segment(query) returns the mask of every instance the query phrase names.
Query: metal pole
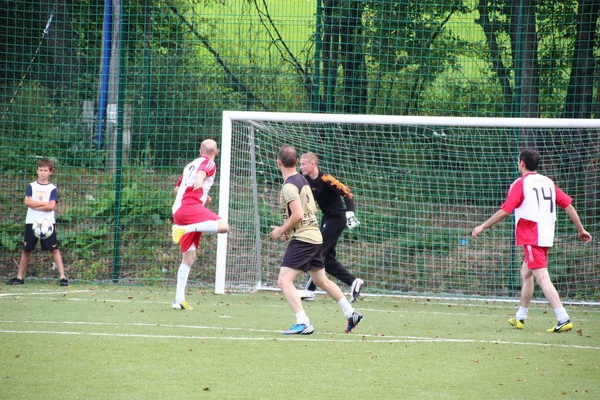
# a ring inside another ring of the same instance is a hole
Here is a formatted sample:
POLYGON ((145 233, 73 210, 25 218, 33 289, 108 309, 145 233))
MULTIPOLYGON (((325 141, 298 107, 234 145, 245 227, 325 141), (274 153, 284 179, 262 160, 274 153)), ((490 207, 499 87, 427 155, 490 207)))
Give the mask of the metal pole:
MULTIPOLYGON (((524 18, 524 2, 527 0, 520 0, 519 5, 517 19, 517 31, 515 49, 515 54, 513 55, 514 79, 514 92, 512 108, 512 114, 514 118, 520 118, 522 109, 522 86, 523 82, 522 77, 524 38, 525 33, 524 18)), ((517 277, 520 277, 520 267, 515 266, 516 249, 513 244, 510 253, 510 273, 508 279, 508 283, 509 295, 515 295, 519 289, 518 281, 517 277)), ((517 128, 517 138, 513 152, 518 154, 519 150, 520 136, 521 128, 517 128)), ((515 229, 515 221, 512 217, 511 228, 512 226, 512 241, 516 244, 515 229)))
POLYGON ((116 9, 115 13, 118 17, 118 26, 119 54, 117 88, 117 106, 118 118, 116 135, 115 164, 115 211, 113 247, 113 270, 112 279, 115 284, 119 281, 121 265, 120 248, 120 232, 121 228, 120 219, 120 215, 122 188, 123 143, 124 96, 123 89, 125 86, 123 83, 124 78, 123 69, 123 59, 124 55, 123 44, 123 27, 124 23, 123 16, 123 5, 119 0, 115 0, 116 9))
POLYGON ((316 11, 315 40, 315 46, 314 65, 312 82, 311 103, 311 109, 314 114, 320 112, 320 92, 321 58, 322 34, 322 0, 317 0, 316 11))

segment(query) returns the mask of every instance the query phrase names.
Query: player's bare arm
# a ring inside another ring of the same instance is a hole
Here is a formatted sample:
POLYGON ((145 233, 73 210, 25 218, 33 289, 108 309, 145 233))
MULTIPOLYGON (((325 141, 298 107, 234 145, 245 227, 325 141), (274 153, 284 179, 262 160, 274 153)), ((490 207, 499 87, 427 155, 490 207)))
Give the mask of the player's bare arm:
POLYGON ((196 191, 202 188, 205 179, 207 175, 206 171, 200 170, 199 172, 198 170, 196 182, 192 185, 193 190, 196 191))
POLYGON ((300 200, 293 200, 287 204, 291 211, 290 217, 286 219, 283 225, 279 227, 275 227, 270 234, 271 240, 276 240, 283 236, 289 230, 297 224, 302 220, 304 216, 300 200))
POLYGON ((474 228, 471 235, 475 238, 486 229, 490 228, 497 223, 505 219, 509 214, 505 211, 503 209, 499 209, 496 213, 492 215, 489 219, 482 224, 474 228))
POLYGON ((573 206, 569 204, 569 206, 565 208, 565 212, 567 213, 577 229, 579 239, 585 242, 590 242, 592 238, 590 233, 585 230, 582 224, 577 212, 573 206))

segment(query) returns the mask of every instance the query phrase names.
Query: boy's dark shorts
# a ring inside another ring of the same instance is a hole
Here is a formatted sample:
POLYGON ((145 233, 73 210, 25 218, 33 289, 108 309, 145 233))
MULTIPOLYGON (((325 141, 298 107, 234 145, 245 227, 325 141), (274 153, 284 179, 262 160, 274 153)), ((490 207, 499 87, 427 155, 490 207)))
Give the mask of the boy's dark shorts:
POLYGON ((30 251, 34 250, 38 241, 40 241, 41 249, 44 251, 53 251, 59 249, 57 237, 56 232, 56 224, 54 224, 54 228, 53 232, 50 237, 46 239, 38 239, 33 233, 32 228, 33 224, 25 224, 25 230, 23 250, 30 251))
POLYGON ((322 255, 322 245, 309 243, 297 240, 290 241, 283 257, 281 266, 303 271, 307 272, 310 270, 324 268, 324 263, 322 255))

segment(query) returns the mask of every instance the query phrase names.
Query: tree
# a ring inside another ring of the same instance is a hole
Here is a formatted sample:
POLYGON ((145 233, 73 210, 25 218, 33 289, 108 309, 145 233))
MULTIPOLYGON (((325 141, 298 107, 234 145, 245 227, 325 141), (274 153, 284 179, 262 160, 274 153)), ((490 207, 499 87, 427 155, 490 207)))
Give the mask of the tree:
POLYGON ((371 77, 369 90, 371 98, 370 108, 382 108, 387 112, 407 115, 419 113, 423 96, 439 77, 457 67, 460 54, 468 49, 467 43, 456 35, 447 26, 453 15, 468 12, 462 1, 428 2, 410 0, 403 3, 387 1, 366 1, 365 6, 365 42, 366 56, 369 61, 367 69, 371 77), (402 107, 397 110, 389 106, 402 107))
POLYGON ((577 36, 575 42, 572 59, 572 65, 569 84, 567 91, 563 116, 565 118, 591 118, 593 114, 594 80, 597 62, 594 52, 597 48, 596 36, 598 27, 598 19, 600 15, 600 3, 596 0, 580 0, 579 5, 576 22, 577 30, 577 36))
POLYGON ((343 99, 340 109, 347 113, 366 113, 368 87, 366 75, 365 50, 362 15, 364 11, 361 6, 362 2, 355 0, 325 0, 323 9, 324 19, 322 38, 316 38, 322 41, 322 62, 325 77, 321 111, 332 112, 336 109, 334 102, 338 77, 338 72, 341 72, 342 87, 340 91, 343 99))

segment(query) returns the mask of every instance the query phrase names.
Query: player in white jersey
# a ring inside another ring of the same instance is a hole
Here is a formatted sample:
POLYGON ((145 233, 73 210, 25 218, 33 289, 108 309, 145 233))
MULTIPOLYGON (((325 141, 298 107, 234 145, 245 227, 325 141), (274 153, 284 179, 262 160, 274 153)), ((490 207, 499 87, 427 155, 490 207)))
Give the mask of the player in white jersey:
POLYGON ((26 220, 24 240, 17 276, 11 279, 6 283, 9 285, 17 285, 24 284, 24 275, 31 254, 40 240, 40 246, 43 251, 50 251, 53 257, 54 263, 60 276, 59 282, 60 286, 68 286, 68 281, 65 276, 63 261, 59 248, 56 234, 55 217, 54 209, 58 200, 58 194, 56 186, 49 182, 49 178, 53 171, 53 165, 51 161, 47 159, 40 159, 37 163, 37 171, 38 179, 28 185, 24 200, 24 204, 28 207, 26 216, 26 220), (43 217, 53 224, 54 229, 50 237, 44 239, 38 239, 33 233, 32 227, 34 222, 43 217))
POLYGON ((196 258, 196 252, 198 248, 202 232, 225 233, 230 229, 227 222, 216 214, 205 207, 210 203, 209 191, 213 185, 216 172, 216 165, 214 160, 218 153, 217 143, 213 140, 207 139, 202 142, 200 150, 200 156, 185 167, 175 189, 176 193, 176 198, 172 208, 174 224, 173 231, 173 238, 175 243, 179 243, 183 258, 178 270, 177 279, 176 295, 172 307, 181 310, 192 310, 193 308, 186 302, 185 291, 190 270, 196 258))
POLYGON ((534 288, 534 277, 556 315, 558 323, 546 332, 557 333, 569 331, 574 327, 550 278, 548 271, 547 252, 553 244, 556 215, 556 206, 563 208, 569 216, 577 228, 579 239, 585 242, 591 241, 591 235, 585 230, 575 209, 572 205, 572 199, 567 195, 549 178, 535 172, 540 162, 540 155, 534 149, 524 149, 519 156, 518 168, 521 177, 512 184, 505 202, 500 209, 485 222, 473 229, 472 236, 475 238, 486 229, 501 221, 515 210, 516 234, 516 244, 524 248, 525 257, 521 269, 522 285, 520 307, 515 316, 509 319, 509 323, 517 329, 523 329, 534 288))

